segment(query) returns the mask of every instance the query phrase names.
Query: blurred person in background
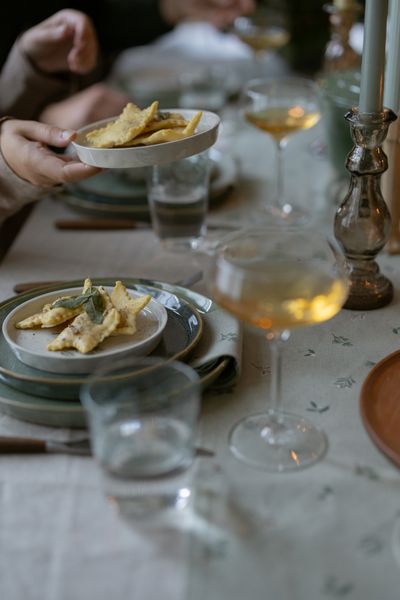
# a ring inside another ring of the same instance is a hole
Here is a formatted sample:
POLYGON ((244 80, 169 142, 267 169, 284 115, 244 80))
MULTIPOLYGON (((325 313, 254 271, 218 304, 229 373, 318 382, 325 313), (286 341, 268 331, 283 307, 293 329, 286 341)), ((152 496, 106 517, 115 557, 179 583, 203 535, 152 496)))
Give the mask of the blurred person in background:
POLYGON ((90 71, 96 65, 98 50, 97 38, 92 22, 85 14, 72 10, 64 10, 22 34, 12 48, 0 74, 0 110, 2 114, 0 134, 0 222, 26 204, 40 198, 56 185, 80 180, 98 173, 99 169, 86 165, 71 156, 54 153, 51 148, 65 148, 74 137, 75 131, 65 130, 34 121, 27 121, 4 115, 5 107, 13 109, 18 116, 29 116, 40 110, 54 90, 58 88, 59 82, 51 77, 52 73, 60 72, 84 74, 90 71))
POLYGON ((65 148, 75 135, 74 129, 88 122, 117 114, 129 100, 127 96, 100 83, 89 85, 103 77, 113 58, 125 47, 150 41, 184 19, 205 19, 222 28, 239 14, 253 7, 253 0, 137 0, 117 1, 75 3, 94 15, 94 21, 82 12, 72 9, 61 10, 28 29, 28 25, 63 3, 59 1, 15 4, 7 5, 5 17, 0 21, 0 63, 2 67, 0 75, 0 115, 13 115, 2 119, 0 137, 0 222, 26 204, 40 198, 56 185, 80 180, 98 173, 98 169, 85 165, 72 157, 53 152, 52 148, 65 148), (99 28, 104 46, 100 53, 96 32, 96 24, 99 28), (47 124, 20 120, 39 118, 47 124), (82 87, 79 93, 71 93, 82 87))
MULTIPOLYGON (((67 3, 70 9, 78 9, 90 16, 98 36, 100 49, 97 62, 89 72, 84 73, 72 72, 64 69, 58 72, 51 71, 53 87, 49 86, 46 103, 42 106, 32 103, 27 113, 28 105, 22 99, 23 111, 14 101, 12 97, 4 97, 1 102, 1 112, 24 118, 34 118, 50 124, 68 128, 78 128, 87 123, 118 114, 129 99, 126 95, 102 83, 117 56, 124 49, 149 43, 170 30, 177 24, 186 20, 200 20, 207 21, 222 29, 231 23, 238 15, 250 12, 255 8, 255 0, 83 0, 67 3)), ((13 42, 25 29, 51 17, 54 12, 65 8, 67 4, 61 0, 42 0, 32 3, 27 0, 17 3, 7 3, 4 16, 0 22, 0 65, 3 64, 13 42)), ((24 51, 17 40, 20 55, 17 59, 19 66, 25 60, 24 51)), ((10 70, 14 68, 9 61, 10 70)))

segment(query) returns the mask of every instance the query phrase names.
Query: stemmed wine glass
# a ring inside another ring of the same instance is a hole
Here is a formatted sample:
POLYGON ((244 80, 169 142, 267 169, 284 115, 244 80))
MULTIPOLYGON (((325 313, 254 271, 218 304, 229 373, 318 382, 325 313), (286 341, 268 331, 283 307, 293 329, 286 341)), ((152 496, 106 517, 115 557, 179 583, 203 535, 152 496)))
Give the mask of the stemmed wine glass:
POLYGON ((245 87, 243 95, 245 117, 248 122, 262 131, 272 136, 276 144, 276 154, 277 158, 275 189, 272 202, 264 207, 277 220, 293 223, 305 220, 306 215, 300 209, 296 209, 287 199, 284 187, 283 154, 289 136, 297 132, 309 129, 320 120, 319 89, 313 81, 300 77, 291 76, 286 78, 278 79, 257 79, 249 81, 245 87))
POLYGON ((258 6, 252 13, 246 16, 237 17, 234 21, 231 30, 241 41, 251 48, 256 61, 263 58, 268 53, 274 51, 286 45, 290 39, 290 33, 287 21, 287 17, 284 9, 280 9, 258 6))
POLYGON ((247 416, 234 427, 230 435, 230 448, 235 456, 256 467, 275 472, 293 470, 310 465, 322 455, 326 448, 326 436, 310 422, 302 417, 283 412, 280 403, 281 373, 281 343, 289 338, 289 333, 292 328, 319 323, 332 318, 340 309, 346 299, 348 288, 346 267, 344 257, 334 241, 330 241, 316 230, 282 227, 276 228, 245 230, 229 236, 216 251, 209 275, 210 288, 215 301, 232 314, 261 331, 269 342, 272 359, 271 399, 268 409, 263 413, 247 416))

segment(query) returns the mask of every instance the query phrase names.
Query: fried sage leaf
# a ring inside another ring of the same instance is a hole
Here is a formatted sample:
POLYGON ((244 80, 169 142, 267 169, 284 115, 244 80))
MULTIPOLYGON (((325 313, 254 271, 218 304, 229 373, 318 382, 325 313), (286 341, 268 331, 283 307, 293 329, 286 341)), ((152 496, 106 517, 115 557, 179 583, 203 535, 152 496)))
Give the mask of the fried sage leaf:
POLYGON ((95 288, 95 293, 93 293, 84 305, 85 310, 92 322, 99 324, 103 323, 104 313, 104 301, 99 291, 95 288))
POLYGON ((63 298, 57 301, 53 305, 54 308, 61 307, 73 309, 83 306, 89 317, 94 323, 101 324, 103 320, 104 303, 100 293, 97 288, 90 287, 84 294, 67 298, 63 298))

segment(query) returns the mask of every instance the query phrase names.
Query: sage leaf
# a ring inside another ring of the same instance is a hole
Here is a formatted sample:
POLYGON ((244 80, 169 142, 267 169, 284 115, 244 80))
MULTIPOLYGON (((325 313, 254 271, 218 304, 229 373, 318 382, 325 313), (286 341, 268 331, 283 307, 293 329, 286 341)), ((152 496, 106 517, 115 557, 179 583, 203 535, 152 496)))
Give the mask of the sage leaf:
POLYGON ((89 294, 84 294, 67 298, 63 298, 57 301, 53 304, 53 308, 61 307, 73 309, 77 308, 85 304, 90 296, 94 292, 89 292, 89 294))
POLYGON ((85 310, 92 322, 99 324, 103 323, 104 314, 103 316, 104 308, 104 303, 103 298, 100 293, 96 288, 95 291, 87 300, 84 305, 85 310))
POLYGON ((102 296, 97 288, 90 287, 84 294, 60 299, 53 304, 53 308, 61 307, 73 309, 83 306, 90 319, 96 324, 100 324, 103 322, 104 302, 102 296))

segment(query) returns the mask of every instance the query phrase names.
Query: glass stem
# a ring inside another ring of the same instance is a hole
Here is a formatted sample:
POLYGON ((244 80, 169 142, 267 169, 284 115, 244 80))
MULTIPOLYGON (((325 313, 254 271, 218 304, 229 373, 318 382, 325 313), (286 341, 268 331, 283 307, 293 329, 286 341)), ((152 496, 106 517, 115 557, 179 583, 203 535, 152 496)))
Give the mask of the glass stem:
POLYGON ((282 396, 281 392, 282 370, 282 354, 281 349, 282 343, 286 341, 289 337, 289 332, 285 330, 285 331, 277 333, 278 332, 270 332, 267 336, 269 343, 271 358, 271 376, 270 399, 268 413, 275 416, 277 422, 280 422, 281 400, 282 396))
POLYGON ((276 181, 275 198, 276 206, 282 209, 285 203, 284 190, 284 170, 283 153, 286 146, 286 139, 284 138, 277 141, 276 148, 277 146, 276 157, 276 181))

